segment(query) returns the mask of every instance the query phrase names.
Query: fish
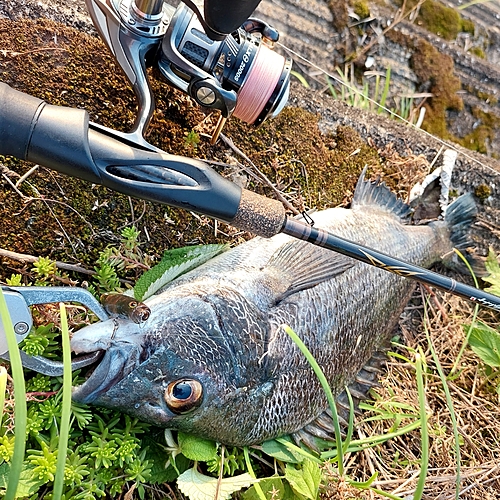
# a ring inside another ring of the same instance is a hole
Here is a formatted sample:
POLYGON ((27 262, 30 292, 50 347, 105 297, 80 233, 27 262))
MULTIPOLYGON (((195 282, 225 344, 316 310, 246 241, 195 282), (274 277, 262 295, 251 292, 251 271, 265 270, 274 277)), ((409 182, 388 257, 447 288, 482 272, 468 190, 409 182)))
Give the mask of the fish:
POLYGON ((145 322, 149 317, 151 312, 148 306, 132 297, 119 293, 106 293, 101 296, 100 301, 102 305, 108 314, 117 316, 122 318, 129 319, 138 324, 145 322))
MULTIPOLYGON (((152 313, 142 326, 120 318, 92 324, 76 332, 71 339, 72 350, 79 354, 102 350, 105 354, 89 378, 72 392, 75 401, 118 410, 155 425, 192 434, 228 445, 253 445, 284 435, 323 435, 329 427, 328 403, 323 390, 309 363, 284 329, 284 324, 293 329, 306 345, 322 369, 335 395, 356 379, 367 363, 388 341, 414 289, 414 281, 282 234, 267 239, 257 237, 231 249, 174 280, 159 293, 145 300, 152 313)), ((426 268, 440 261, 452 266, 456 258, 452 248, 466 248, 468 230, 477 212, 472 195, 464 194, 448 206, 443 220, 436 220, 424 225, 411 224, 411 208, 392 193, 384 183, 366 180, 363 174, 357 185, 350 208, 335 207, 313 214, 315 224, 339 236, 426 268)))

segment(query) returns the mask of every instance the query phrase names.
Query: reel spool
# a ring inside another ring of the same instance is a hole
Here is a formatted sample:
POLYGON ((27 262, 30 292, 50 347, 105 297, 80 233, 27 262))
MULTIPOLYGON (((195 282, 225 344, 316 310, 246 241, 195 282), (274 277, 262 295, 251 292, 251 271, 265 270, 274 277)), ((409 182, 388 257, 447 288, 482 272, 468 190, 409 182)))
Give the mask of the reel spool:
POLYGON ((226 119, 233 114, 244 122, 258 126, 269 117, 277 116, 288 100, 291 68, 291 58, 285 58, 271 49, 279 37, 278 32, 260 20, 252 19, 248 20, 221 40, 214 40, 208 36, 204 26, 206 22, 201 23, 196 13, 181 3, 172 18, 162 43, 162 52, 159 63, 160 72, 171 84, 186 92, 201 106, 221 110, 221 117, 211 142, 215 141, 226 119))

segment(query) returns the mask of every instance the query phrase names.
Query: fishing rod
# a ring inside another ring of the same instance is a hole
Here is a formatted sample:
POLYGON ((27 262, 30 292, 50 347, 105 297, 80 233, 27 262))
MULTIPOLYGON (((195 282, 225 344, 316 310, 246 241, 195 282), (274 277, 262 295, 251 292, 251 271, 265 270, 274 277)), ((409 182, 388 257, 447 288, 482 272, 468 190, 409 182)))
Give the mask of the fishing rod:
POLYGON ((287 217, 282 203, 241 188, 221 176, 203 162, 143 148, 127 141, 113 130, 99 127, 89 122, 87 111, 50 105, 41 100, 15 90, 0 82, 0 136, 4 138, 0 146, 0 154, 6 154, 44 165, 65 174, 105 186, 128 195, 200 213, 225 222, 239 229, 265 237, 269 237, 282 233, 340 253, 387 271, 424 283, 500 311, 500 298, 450 278, 342 238, 297 219, 287 217))
POLYGON ((500 298, 452 279, 339 237, 300 220, 288 218, 281 203, 241 188, 218 174, 204 162, 166 153, 148 143, 144 136, 154 109, 154 99, 145 70, 152 59, 169 83, 190 95, 199 104, 220 111, 220 119, 212 139, 216 140, 226 120, 233 114, 248 123, 258 124, 280 112, 288 99, 291 62, 270 49, 278 39, 278 33, 261 20, 249 18, 259 0, 206 0, 203 16, 189 0, 175 9, 160 0, 86 0, 94 24, 130 81, 138 100, 138 113, 132 132, 119 132, 91 122, 85 110, 54 106, 0 83, 0 153, 43 165, 67 175, 105 186, 130 196, 200 213, 225 222, 239 229, 265 237, 283 233, 345 255, 382 269, 435 287, 500 311, 500 298), (220 16, 231 11, 231 16, 220 16))

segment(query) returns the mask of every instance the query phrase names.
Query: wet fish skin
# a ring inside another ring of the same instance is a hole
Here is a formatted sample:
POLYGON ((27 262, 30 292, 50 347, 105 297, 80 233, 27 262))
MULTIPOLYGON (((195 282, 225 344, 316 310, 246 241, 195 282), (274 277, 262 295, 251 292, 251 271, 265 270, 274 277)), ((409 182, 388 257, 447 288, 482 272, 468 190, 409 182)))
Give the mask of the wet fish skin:
MULTIPOLYGON (((414 287, 412 281, 283 235, 267 239, 256 238, 219 256, 171 283, 162 293, 146 301, 152 315, 142 327, 120 320, 95 324, 75 334, 71 345, 77 353, 105 349, 104 359, 87 382, 74 390, 74 399, 120 410, 157 425, 192 433, 230 445, 248 445, 297 431, 318 417, 327 407, 326 398, 316 377, 304 357, 282 328, 283 324, 291 326, 304 341, 322 368, 335 393, 339 393, 390 335, 414 287), (166 391, 179 381, 188 379, 201 384, 203 394, 188 413, 174 413, 165 400, 166 391)), ((405 214, 405 207, 388 194, 385 187, 371 187, 365 184, 357 188, 357 199, 352 210, 336 208, 314 214, 315 224, 340 236, 427 268, 451 250, 450 232, 445 222, 436 222, 426 226, 403 225, 398 216, 405 214)), ((459 202, 472 219, 471 199, 459 202)), ((467 225, 460 220, 460 240, 467 225)))

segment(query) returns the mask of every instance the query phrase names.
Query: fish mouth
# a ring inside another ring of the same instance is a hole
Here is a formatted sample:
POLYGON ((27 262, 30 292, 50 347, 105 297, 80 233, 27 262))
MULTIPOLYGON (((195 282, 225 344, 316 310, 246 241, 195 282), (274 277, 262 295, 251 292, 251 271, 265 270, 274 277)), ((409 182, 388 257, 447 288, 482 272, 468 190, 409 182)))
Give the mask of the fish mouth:
POLYGON ((107 351, 100 351, 102 355, 87 379, 82 385, 78 386, 73 389, 73 398, 76 402, 88 404, 93 402, 115 385, 122 380, 125 376, 126 357, 124 352, 120 349, 111 349, 107 351))
POLYGON ((73 400, 80 403, 93 403, 106 393, 133 371, 140 362, 143 350, 142 345, 142 337, 135 323, 118 319, 113 319, 93 324, 76 332, 71 340, 71 350, 78 354, 85 354, 97 352, 101 353, 84 383, 73 388, 73 400))

